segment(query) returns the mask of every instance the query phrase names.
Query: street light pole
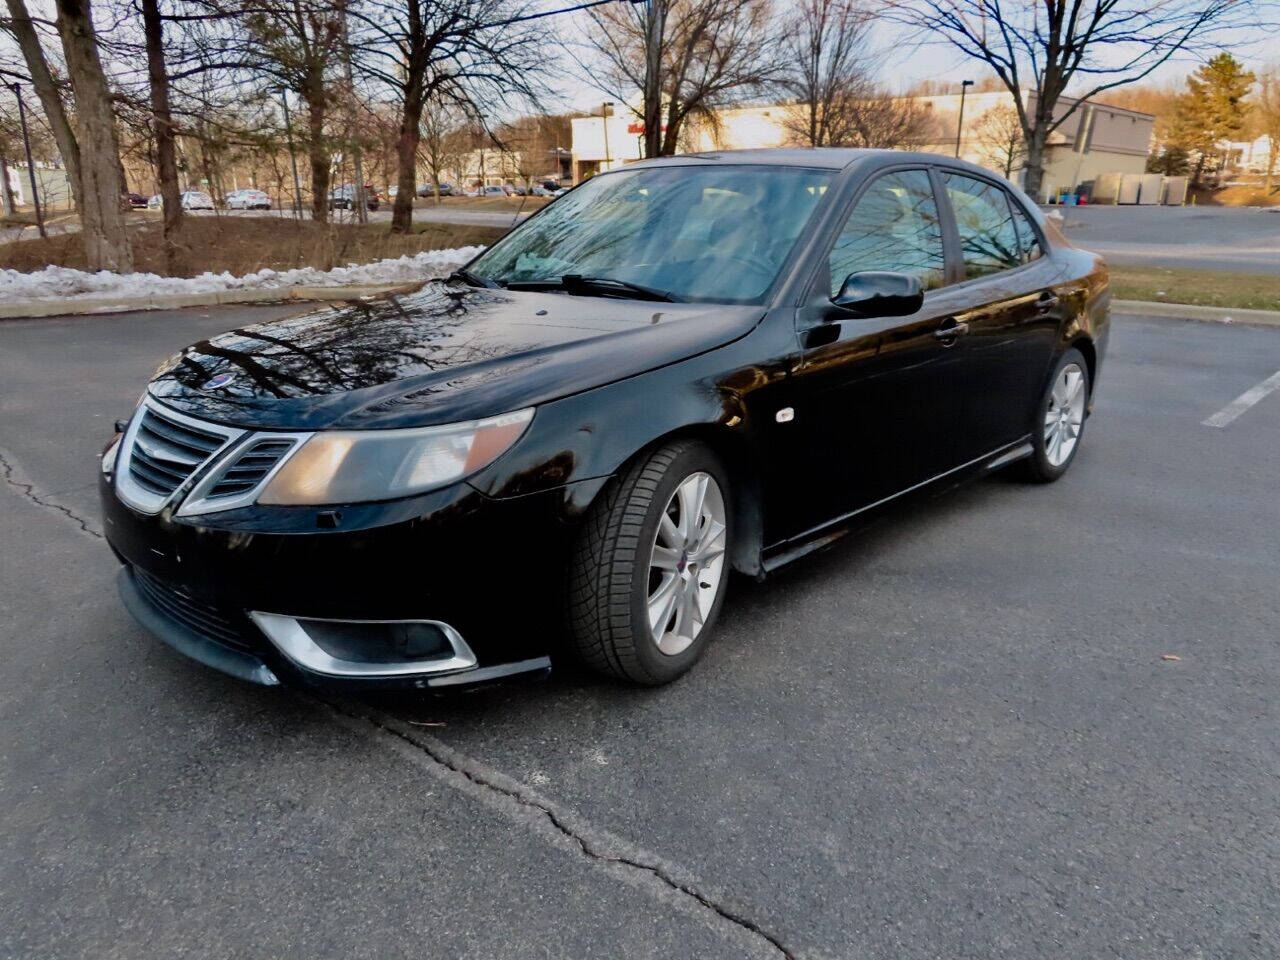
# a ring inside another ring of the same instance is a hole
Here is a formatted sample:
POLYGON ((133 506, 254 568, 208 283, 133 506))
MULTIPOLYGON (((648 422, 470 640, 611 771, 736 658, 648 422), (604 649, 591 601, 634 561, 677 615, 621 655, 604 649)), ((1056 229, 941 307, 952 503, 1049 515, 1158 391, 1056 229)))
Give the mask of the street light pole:
POLYGON ((957 131, 955 153, 955 157, 959 159, 962 136, 965 99, 967 88, 973 85, 975 81, 969 80, 964 80, 961 84, 962 88, 957 127, 957 131))
POLYGON ((611 164, 608 135, 607 122, 609 108, 613 107, 615 102, 604 102, 602 105, 602 126, 604 138, 605 157, 604 164, 604 169, 608 169, 611 164))
POLYGON ((282 87, 280 93, 288 147, 290 157, 294 187, 294 207, 296 219, 301 219, 301 194, 300 181, 291 129, 290 115, 287 100, 287 91, 282 87))
POLYGON ((38 230, 41 237, 48 237, 39 200, 37 182, 34 167, 24 106, 20 91, 20 84, 14 82, 11 87, 17 102, 32 195, 32 199, 38 230))

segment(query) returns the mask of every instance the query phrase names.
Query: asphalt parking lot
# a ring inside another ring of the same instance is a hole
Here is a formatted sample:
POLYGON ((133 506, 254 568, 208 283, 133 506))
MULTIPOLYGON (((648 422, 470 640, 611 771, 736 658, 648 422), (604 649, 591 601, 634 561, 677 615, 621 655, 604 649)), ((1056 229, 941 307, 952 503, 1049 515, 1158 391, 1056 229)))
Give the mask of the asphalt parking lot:
POLYGON ((717 642, 691 676, 658 691, 620 688, 571 675, 448 697, 325 703, 297 693, 246 686, 182 659, 135 626, 114 597, 115 563, 98 534, 94 484, 96 453, 159 359, 208 333, 296 306, 0 322, 0 956, 23 957, 189 956, 823 958, 1276 957, 1280 946, 1280 391, 1266 396, 1221 427, 1203 423, 1280 369, 1280 330, 1119 317, 1080 456, 1062 482, 1037 488, 997 476, 917 505, 762 584, 735 581, 717 642))
POLYGON ((1053 208, 1065 215, 1065 232, 1073 243, 1104 255, 1111 264, 1126 266, 1144 266, 1171 269, 1204 269, 1280 275, 1280 208, 1192 206, 1179 207, 1098 205, 1094 206, 1053 208))

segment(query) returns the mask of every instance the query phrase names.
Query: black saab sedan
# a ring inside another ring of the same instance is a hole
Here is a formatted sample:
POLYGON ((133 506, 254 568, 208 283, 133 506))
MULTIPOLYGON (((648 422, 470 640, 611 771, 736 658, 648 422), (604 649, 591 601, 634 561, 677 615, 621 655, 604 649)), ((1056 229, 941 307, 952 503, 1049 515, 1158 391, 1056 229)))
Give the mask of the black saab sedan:
POLYGON ((134 414, 101 456, 101 491, 107 539, 123 564, 118 583, 125 605, 146 628, 196 660, 254 682, 439 687, 547 669, 556 656, 572 657, 605 675, 647 685, 668 682, 689 669, 709 643, 733 570, 756 578, 835 539, 862 518, 907 494, 1011 465, 1040 483, 1060 477, 1076 457, 1108 336, 1108 279, 1100 259, 1072 247, 1019 190, 983 169, 934 155, 852 150, 777 150, 687 156, 639 163, 592 178, 538 212, 451 277, 409 295, 359 302, 236 330, 193 345, 161 365, 134 414))

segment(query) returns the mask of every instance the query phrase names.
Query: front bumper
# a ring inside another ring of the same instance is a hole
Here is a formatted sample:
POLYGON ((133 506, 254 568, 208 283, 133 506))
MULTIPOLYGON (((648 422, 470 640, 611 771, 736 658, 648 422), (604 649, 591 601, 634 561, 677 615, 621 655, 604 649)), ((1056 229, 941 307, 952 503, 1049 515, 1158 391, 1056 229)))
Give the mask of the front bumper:
POLYGON ((464 483, 408 500, 331 509, 251 507, 178 520, 169 510, 144 516, 118 500, 108 476, 99 485, 107 540, 125 566, 118 581, 123 603, 141 624, 177 650, 209 666, 255 683, 297 682, 328 687, 436 687, 491 680, 514 673, 546 670, 559 635, 561 580, 575 528, 576 510, 569 506, 582 492, 566 488, 501 501, 485 497, 464 483), (304 641, 286 636, 290 622, 430 622, 454 631, 472 657, 458 657, 458 648, 433 654, 420 671, 413 668, 414 657, 384 658, 379 644, 342 652, 306 652, 304 641))

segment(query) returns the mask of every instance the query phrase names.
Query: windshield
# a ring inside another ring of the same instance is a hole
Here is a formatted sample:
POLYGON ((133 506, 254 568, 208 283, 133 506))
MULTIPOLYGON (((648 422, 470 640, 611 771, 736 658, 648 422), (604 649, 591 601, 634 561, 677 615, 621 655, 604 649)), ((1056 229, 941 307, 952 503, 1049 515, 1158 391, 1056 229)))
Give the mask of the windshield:
MULTIPOLYGON (((801 168, 711 164, 626 170, 592 178, 496 243, 469 267, 470 276, 504 285, 558 284, 565 278, 614 281, 614 285, 591 288, 610 296, 634 296, 625 285, 664 293, 668 299, 709 302, 761 303, 829 183, 831 172, 801 168)), ((582 282, 563 284, 574 293, 587 291, 582 282)))

